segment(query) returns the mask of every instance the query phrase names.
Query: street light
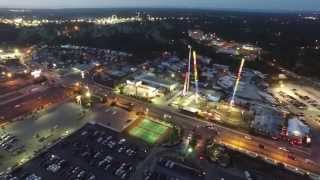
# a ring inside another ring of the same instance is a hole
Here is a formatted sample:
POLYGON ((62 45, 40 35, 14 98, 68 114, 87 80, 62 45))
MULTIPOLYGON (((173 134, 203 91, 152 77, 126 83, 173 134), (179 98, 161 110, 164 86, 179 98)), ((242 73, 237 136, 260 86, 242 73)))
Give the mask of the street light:
POLYGON ((8 78, 11 78, 12 77, 12 73, 8 72, 7 75, 8 78))
POLYGON ((78 26, 74 26, 74 30, 77 31, 79 31, 79 27, 78 26))
POLYGON ((89 98, 91 97, 91 94, 88 90, 85 94, 86 97, 89 98))

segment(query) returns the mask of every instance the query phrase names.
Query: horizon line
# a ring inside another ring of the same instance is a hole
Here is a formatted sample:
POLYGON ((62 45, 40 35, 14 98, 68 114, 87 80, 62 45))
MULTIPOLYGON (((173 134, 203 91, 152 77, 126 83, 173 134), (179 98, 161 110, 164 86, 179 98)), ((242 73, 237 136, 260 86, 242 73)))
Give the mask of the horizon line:
POLYGON ((310 12, 308 13, 320 12, 320 10, 314 10, 284 9, 273 9, 265 8, 267 9, 257 8, 226 8, 220 7, 222 8, 216 7, 184 7, 164 6, 129 6, 125 7, 125 6, 104 7, 58 7, 54 8, 38 7, 27 8, 19 7, 1 7, 0 5, 0 11, 1 9, 12 10, 16 9, 21 10, 70 10, 75 9, 73 10, 80 9, 78 10, 85 9, 174 9, 201 10, 220 10, 229 11, 250 12, 256 12, 277 13, 300 13, 305 12, 303 13, 310 12))

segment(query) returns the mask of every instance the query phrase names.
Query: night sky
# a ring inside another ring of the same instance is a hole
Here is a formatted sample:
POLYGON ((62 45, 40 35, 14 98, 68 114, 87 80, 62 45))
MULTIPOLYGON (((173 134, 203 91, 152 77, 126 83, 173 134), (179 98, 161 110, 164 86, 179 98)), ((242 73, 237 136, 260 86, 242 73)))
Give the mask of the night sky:
POLYGON ((0 0, 0 7, 9 8, 94 8, 98 7, 102 8, 115 7, 170 7, 193 8, 219 8, 254 9, 281 10, 320 10, 320 0, 0 0))

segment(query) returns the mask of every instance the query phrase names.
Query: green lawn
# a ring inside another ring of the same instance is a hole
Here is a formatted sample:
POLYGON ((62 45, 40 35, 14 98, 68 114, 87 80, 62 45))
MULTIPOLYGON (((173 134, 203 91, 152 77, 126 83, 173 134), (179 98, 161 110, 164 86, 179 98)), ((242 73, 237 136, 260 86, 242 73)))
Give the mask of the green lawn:
POLYGON ((149 144, 153 144, 168 130, 169 126, 166 126, 160 123, 147 119, 143 119, 138 125, 129 131, 129 134, 133 136, 137 137, 149 143, 149 144))

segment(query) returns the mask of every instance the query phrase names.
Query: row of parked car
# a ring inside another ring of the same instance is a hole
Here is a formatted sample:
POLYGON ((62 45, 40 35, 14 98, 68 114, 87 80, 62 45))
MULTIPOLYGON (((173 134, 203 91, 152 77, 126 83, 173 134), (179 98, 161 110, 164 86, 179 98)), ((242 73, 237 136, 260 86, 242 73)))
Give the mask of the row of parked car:
POLYGON ((14 143, 17 141, 16 137, 6 133, 4 134, 0 137, 0 148, 3 149, 8 150, 12 145, 14 143))
POLYGON ((9 152, 19 152, 23 150, 24 146, 25 145, 17 145, 18 138, 17 140, 16 136, 6 133, 2 135, 1 134, 0 141, 0 148, 5 150, 9 152))
POLYGON ((145 170, 144 173, 144 180, 159 180, 163 179, 170 180, 178 180, 189 179, 200 180, 204 179, 205 172, 200 170, 196 168, 191 167, 185 164, 169 159, 165 157, 160 157, 157 162, 157 164, 153 170, 145 170), (166 169, 168 169, 164 171, 160 169, 166 169), (156 167, 162 167, 159 169, 156 167), (174 173, 169 173, 172 172, 174 173))
POLYGON ((279 93, 282 98, 284 98, 286 102, 288 102, 297 108, 303 110, 307 109, 307 105, 297 100, 297 99, 290 95, 285 93, 286 92, 280 91, 279 93))
POLYGON ((145 171, 144 174, 144 180, 164 180, 162 179, 169 180, 183 180, 181 179, 176 177, 170 176, 166 174, 154 171, 145 171))
POLYGON ((34 173, 31 174, 27 173, 25 174, 24 174, 20 177, 18 179, 18 177, 11 174, 8 174, 0 175, 0 179, 3 180, 42 180, 43 178, 34 173))

